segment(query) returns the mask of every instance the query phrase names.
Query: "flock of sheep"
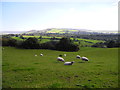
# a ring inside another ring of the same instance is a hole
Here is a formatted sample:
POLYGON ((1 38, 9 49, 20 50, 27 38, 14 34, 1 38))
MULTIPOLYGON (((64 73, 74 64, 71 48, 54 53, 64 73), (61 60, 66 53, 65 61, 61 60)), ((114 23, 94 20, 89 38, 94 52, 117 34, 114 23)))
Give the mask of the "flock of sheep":
MULTIPOLYGON (((66 65, 72 65, 75 61, 70 62, 66 62, 65 61, 63 57, 62 59, 62 55, 59 55, 59 57, 57 57, 57 61, 65 62, 65 63, 63 64, 66 65)), ((88 61, 90 60, 86 57, 80 57, 80 55, 78 55, 75 57, 84 61, 88 61)), ((40 56, 43 56, 43 54, 40 54, 40 56)), ((66 54, 63 55, 66 57, 66 54)), ((36 53, 35 56, 37 56, 36 53)))
MULTIPOLYGON (((61 57, 62 55, 58 55, 60 56, 56 58, 58 59, 56 60, 61 61, 66 63, 63 64, 66 65, 72 65, 75 61, 70 62, 66 62, 65 61, 64 58, 61 57)), ((76 58, 81 59, 84 61, 88 61, 90 60, 86 57, 80 57, 80 55, 77 55, 76 58)), ((65 57, 67 55, 65 54, 64 54, 65 57)))

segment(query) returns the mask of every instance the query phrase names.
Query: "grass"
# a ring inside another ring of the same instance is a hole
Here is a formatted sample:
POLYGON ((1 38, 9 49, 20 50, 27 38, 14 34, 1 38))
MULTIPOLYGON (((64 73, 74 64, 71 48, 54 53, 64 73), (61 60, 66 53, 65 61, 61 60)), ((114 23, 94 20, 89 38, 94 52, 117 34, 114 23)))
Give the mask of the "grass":
POLYGON ((51 41, 50 39, 43 39, 39 42, 42 43, 43 43, 51 41))
POLYGON ((94 43, 103 42, 105 41, 100 40, 96 40, 84 39, 76 38, 81 41, 86 41, 94 43))
POLYGON ((19 37, 12 37, 12 39, 20 40, 24 40, 19 37))
POLYGON ((2 53, 2 65, 3 73, 2 82, 3 88, 117 88, 118 86, 118 49, 116 48, 98 48, 82 47, 80 51, 76 52, 66 52, 50 50, 39 49, 41 50, 33 49, 35 50, 29 49, 18 49, 11 47, 3 47, 5 48, 2 53), (75 61, 75 63, 71 66, 65 66, 63 62, 59 62, 55 59, 61 54, 62 54, 66 53, 67 55, 68 56, 64 57, 65 61, 75 61), (84 62, 79 59, 75 58, 77 54, 88 57, 91 60, 88 62, 84 62), (40 52, 44 54, 44 56, 39 56, 40 52), (38 56, 36 57, 33 55, 37 54, 38 56))

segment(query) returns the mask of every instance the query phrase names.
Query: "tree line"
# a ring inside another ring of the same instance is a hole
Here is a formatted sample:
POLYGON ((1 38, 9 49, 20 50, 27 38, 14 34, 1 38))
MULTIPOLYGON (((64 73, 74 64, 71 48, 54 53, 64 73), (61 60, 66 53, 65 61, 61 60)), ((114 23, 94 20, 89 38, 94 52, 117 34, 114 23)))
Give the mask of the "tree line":
POLYGON ((64 37, 59 40, 60 41, 55 41, 54 38, 55 40, 54 36, 52 39, 51 37, 51 41, 43 43, 39 43, 38 39, 34 37, 30 37, 26 39, 23 41, 18 40, 7 37, 3 37, 5 38, 2 38, 2 46, 10 46, 18 48, 29 49, 49 49, 53 50, 66 51, 78 51, 79 49, 79 45, 73 43, 73 42, 70 38, 64 37))
POLYGON ((120 41, 118 40, 107 40, 109 41, 96 43, 95 44, 90 47, 94 47, 107 48, 111 48, 120 47, 120 41))
POLYGON ((102 37, 105 42, 102 42, 96 43, 90 47, 110 48, 119 47, 120 47, 120 41, 118 39, 119 34, 118 36, 116 35, 96 35, 98 36, 92 35, 94 36, 90 35, 77 36, 72 36, 65 37, 61 39, 59 39, 54 36, 50 38, 49 37, 50 41, 48 42, 43 43, 39 43, 43 38, 41 35, 38 39, 36 38, 26 38, 21 35, 17 35, 11 34, 9 35, 3 35, 1 40, 2 42, 2 46, 11 46, 19 48, 32 49, 50 49, 54 50, 67 51, 77 51, 81 48, 79 48, 81 43, 82 42, 78 40, 77 43, 78 41, 78 45, 74 44, 74 43, 76 40, 76 38, 82 37, 84 36, 85 39, 90 39, 86 36, 91 36, 91 38, 94 37, 98 37, 96 38, 101 37, 99 38, 101 41, 102 37), (14 36, 16 37, 20 37, 20 38, 24 40, 22 41, 10 38, 14 36), (70 38, 71 37, 74 39, 72 41, 70 38), (88 38, 85 38, 86 37, 88 38))

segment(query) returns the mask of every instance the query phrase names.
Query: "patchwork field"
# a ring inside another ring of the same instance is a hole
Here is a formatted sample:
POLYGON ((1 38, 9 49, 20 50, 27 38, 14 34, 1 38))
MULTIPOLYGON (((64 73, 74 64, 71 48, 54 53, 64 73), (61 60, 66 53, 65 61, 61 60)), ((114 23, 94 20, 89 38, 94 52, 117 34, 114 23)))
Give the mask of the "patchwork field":
POLYGON ((118 86, 118 49, 116 48, 94 48, 86 47, 80 48, 82 49, 77 52, 66 52, 50 50, 37 50, 27 49, 29 50, 23 49, 18 49, 11 47, 4 47, 4 49, 2 52, 2 82, 3 88, 117 88, 118 86), (59 62, 55 59, 61 54, 66 54, 68 55, 66 57, 62 56, 64 57, 65 61, 75 61, 74 65, 69 66, 65 66, 63 62, 59 62), (81 56, 85 56, 89 58, 90 62, 85 62, 79 59, 76 59, 76 55, 80 54, 79 55, 81 56), (40 56, 40 52, 44 54, 44 56, 40 56), (34 56, 36 54, 39 56, 34 56))

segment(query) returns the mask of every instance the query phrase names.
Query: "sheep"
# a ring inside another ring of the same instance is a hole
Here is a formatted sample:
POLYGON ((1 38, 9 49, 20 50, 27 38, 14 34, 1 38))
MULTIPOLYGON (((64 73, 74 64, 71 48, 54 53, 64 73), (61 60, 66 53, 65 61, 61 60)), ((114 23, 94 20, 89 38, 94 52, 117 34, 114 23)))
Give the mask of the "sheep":
POLYGON ((64 65, 71 65, 75 62, 73 61, 71 62, 65 62, 64 65))
POLYGON ((40 56, 43 56, 43 54, 40 54, 40 56))
POLYGON ((33 56, 38 56, 36 54, 33 56))
POLYGON ((66 54, 63 55, 66 56, 66 54))
POLYGON ((85 57, 80 58, 84 61, 88 61, 90 60, 86 57, 85 57))
POLYGON ((57 60, 60 61, 64 62, 65 61, 62 57, 58 57, 57 60))
POLYGON ((78 55, 77 54, 76 58, 80 59, 82 58, 78 55))

